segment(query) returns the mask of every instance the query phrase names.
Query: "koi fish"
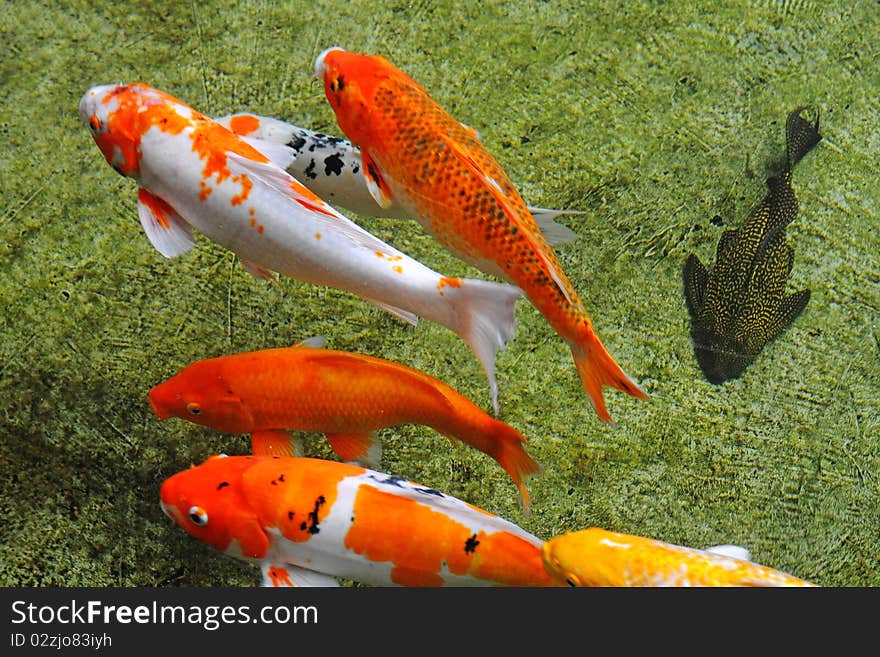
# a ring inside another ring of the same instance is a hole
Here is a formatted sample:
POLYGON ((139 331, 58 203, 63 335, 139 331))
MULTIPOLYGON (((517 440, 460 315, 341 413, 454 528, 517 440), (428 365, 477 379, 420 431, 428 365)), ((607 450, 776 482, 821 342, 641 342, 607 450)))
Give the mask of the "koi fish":
MULTIPOLYGON (((370 193, 361 171, 363 166, 360 149, 346 139, 317 132, 273 118, 242 112, 218 118, 217 122, 238 135, 284 145, 290 149, 292 159, 285 169, 313 192, 330 203, 365 216, 389 218, 410 218, 410 213, 393 200, 386 208, 379 205, 370 193)), ((552 246, 576 240, 575 232, 554 220, 558 215, 583 214, 572 209, 560 210, 529 206, 545 237, 552 246)))
POLYGON ((804 310, 811 296, 808 289, 786 294, 786 287, 793 263, 793 250, 786 240, 785 228, 798 215, 798 201, 792 185, 792 169, 822 138, 818 131, 818 116, 814 122, 802 118, 800 108, 789 115, 786 125, 786 161, 781 174, 767 178, 768 193, 739 230, 725 230, 718 243, 715 263, 709 270, 694 253, 689 255, 683 269, 685 300, 691 319, 691 334, 698 363, 706 378, 714 385, 738 377, 768 343, 780 335, 804 310))
POLYGON ((227 433, 250 433, 254 455, 295 455, 287 429, 324 433, 335 452, 345 461, 379 462, 374 430, 404 423, 426 424, 452 440, 458 439, 493 457, 508 472, 520 491, 523 507, 528 510, 529 498, 523 479, 541 468, 522 448, 527 439, 511 426, 488 415, 463 395, 431 376, 387 360, 353 353, 315 348, 321 341, 313 339, 292 347, 241 353, 197 361, 149 391, 150 405, 161 421, 175 416, 227 433))
POLYGON ((162 510, 189 534, 223 552, 261 565, 263 586, 337 586, 337 577, 376 586, 551 586, 553 582, 541 563, 541 541, 515 524, 441 492, 393 476, 351 464, 312 458, 220 455, 169 477, 159 489, 162 510))
POLYGON ((594 527, 564 534, 545 542, 542 549, 542 558, 547 571, 557 582, 575 586, 649 587, 734 586, 816 586, 811 583, 773 569, 751 562, 748 551, 738 546, 724 545, 702 550, 680 546, 638 536, 613 532, 594 527))
POLYGON ((283 170, 290 163, 290 150, 268 141, 245 140, 170 95, 141 83, 137 84, 99 86, 89 89, 80 100, 79 112, 108 163, 121 174, 138 181, 138 214, 148 239, 164 257, 180 256, 194 246, 193 228, 237 254, 250 274, 269 279, 274 271, 299 280, 349 291, 415 325, 419 316, 438 323, 458 334, 475 352, 488 377, 493 404, 497 412, 497 385, 493 366, 496 353, 513 335, 515 328, 514 304, 521 292, 512 285, 442 276, 360 228, 283 170))
POLYGON ((613 386, 641 399, 646 396, 642 389, 622 370, 602 344, 583 305, 532 214, 498 163, 481 143, 476 131, 451 117, 416 82, 384 58, 350 53, 335 47, 323 51, 316 60, 315 73, 323 81, 326 96, 344 133, 361 149, 362 171, 369 191, 382 207, 397 203, 415 217, 425 229, 452 253, 487 273, 498 276, 518 286, 569 346, 583 385, 600 419, 611 422, 602 394, 603 386, 613 386))

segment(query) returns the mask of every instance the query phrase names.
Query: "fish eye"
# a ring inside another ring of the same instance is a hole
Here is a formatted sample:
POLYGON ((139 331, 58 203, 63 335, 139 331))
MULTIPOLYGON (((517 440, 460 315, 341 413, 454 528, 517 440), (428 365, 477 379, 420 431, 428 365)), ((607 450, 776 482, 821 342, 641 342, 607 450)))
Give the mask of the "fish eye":
POLYGON ((192 415, 200 415, 202 411, 201 407, 196 402, 191 402, 186 405, 186 411, 192 415))
POLYGON ((98 132, 101 126, 99 120, 96 115, 91 115, 89 119, 89 126, 93 132, 98 132))
POLYGON ((197 526, 206 526, 208 522, 208 514, 202 507, 195 505, 189 508, 188 515, 189 519, 197 526))

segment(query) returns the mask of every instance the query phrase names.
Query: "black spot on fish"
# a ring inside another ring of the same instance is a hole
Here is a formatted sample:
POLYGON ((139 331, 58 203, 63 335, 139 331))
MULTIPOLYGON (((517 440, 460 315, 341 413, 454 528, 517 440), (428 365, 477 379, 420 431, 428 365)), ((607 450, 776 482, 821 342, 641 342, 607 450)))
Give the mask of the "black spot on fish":
POLYGON ((310 144, 307 150, 310 152, 314 152, 318 145, 318 144, 314 142, 310 144))
POLYGON ((313 180, 317 178, 317 174, 315 172, 315 164, 316 164, 314 159, 312 159, 309 164, 304 171, 304 174, 309 178, 313 180))
POLYGON ((306 139, 302 136, 297 136, 293 138, 287 143, 291 148, 298 152, 302 150, 306 143, 306 139))
MULTIPOLYGON (((326 502, 325 496, 321 495, 316 499, 314 508, 308 515, 308 520, 309 524, 306 531, 313 535, 319 533, 319 526, 318 515, 320 507, 326 502)), ((305 522, 301 528, 306 529, 305 522)))
POLYGON ((477 535, 475 534, 466 540, 464 546, 464 550, 466 554, 471 554, 475 552, 476 548, 480 543, 477 539, 477 535))
POLYGON ((218 491, 230 485, 229 482, 224 481, 219 484, 218 485, 216 490, 218 491))
POLYGON ((325 175, 329 175, 332 173, 337 175, 341 175, 344 163, 341 157, 341 154, 337 152, 328 156, 324 159, 325 171, 325 175))
POLYGON ((288 520, 292 521, 295 515, 293 511, 288 511, 287 518, 288 516, 288 520))
POLYGON ((284 475, 283 473, 278 477, 278 481, 283 482, 285 481, 284 475))
POLYGON ((417 487, 413 489, 417 492, 422 494, 436 496, 441 498, 446 496, 442 492, 432 488, 424 487, 417 487))
POLYGON ((768 193, 739 229, 723 231, 718 245, 715 264, 708 270, 694 253, 688 256, 682 271, 686 305, 691 318, 691 332, 698 364, 708 380, 714 385, 738 377, 755 359, 766 344, 780 335, 804 309, 810 297, 809 289, 786 295, 785 288, 793 264, 793 251, 786 241, 785 228, 798 214, 798 202, 791 183, 793 166, 822 139, 818 131, 818 116, 813 123, 800 115, 803 108, 790 113, 786 125, 787 149, 782 171, 767 178, 768 193))
POLYGON ((360 167, 356 164, 352 166, 352 171, 355 175, 356 174, 360 171, 360 167))
POLYGON ((404 484, 408 482, 400 477, 389 475, 383 478, 376 477, 375 475, 369 475, 369 478, 380 483, 386 484, 400 488, 404 488, 404 484))

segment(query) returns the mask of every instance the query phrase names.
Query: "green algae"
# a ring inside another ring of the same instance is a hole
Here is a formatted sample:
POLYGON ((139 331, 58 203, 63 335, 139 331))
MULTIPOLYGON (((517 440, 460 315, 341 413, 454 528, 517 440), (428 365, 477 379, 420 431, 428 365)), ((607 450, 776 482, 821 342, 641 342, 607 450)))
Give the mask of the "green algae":
MULTIPOLYGON (((645 402, 606 390, 615 429, 599 423, 582 390, 567 348, 532 307, 518 303, 518 333, 497 361, 502 419, 521 429, 544 472, 531 479, 532 514, 521 514, 514 485, 490 458, 416 426, 385 431, 382 470, 435 487, 515 521, 542 538, 592 525, 698 547, 727 542, 747 546, 756 561, 826 585, 880 586, 880 297, 877 91, 876 4, 755 1, 727 3, 634 2, 610 12, 604 3, 561 2, 409 3, 4 3, 0 29, 6 48, 0 62, 0 508, 0 585, 249 586, 259 581, 256 570, 196 542, 171 523, 158 508, 158 487, 165 477, 216 452, 245 453, 247 441, 176 420, 158 424, 146 401, 149 388, 196 359, 237 351, 287 345, 314 334, 326 335, 328 347, 370 353, 424 370, 488 408, 488 391, 475 358, 454 334, 426 322, 413 329, 347 293, 285 280, 270 284, 252 279, 227 251, 200 236, 194 251, 170 262, 151 249, 135 217, 135 185, 107 167, 77 115, 78 99, 90 85, 144 80, 211 115, 249 110, 339 134, 312 68, 316 54, 331 45, 386 55, 464 122, 474 126, 532 205, 581 209, 587 214, 561 218, 580 238, 556 251, 611 354, 652 396, 645 402), (762 163, 780 149, 783 117, 801 104, 821 109, 825 141, 799 168, 795 184, 802 211, 787 232, 798 262, 790 285, 814 290, 809 308, 740 379, 717 388, 702 379, 691 348, 679 270, 688 252, 709 258, 723 229, 737 225, 763 193, 762 163)), ((413 222, 356 218, 369 230, 444 274, 481 276, 446 253, 413 222)), ((310 436, 308 454, 333 457, 322 438, 310 436)))

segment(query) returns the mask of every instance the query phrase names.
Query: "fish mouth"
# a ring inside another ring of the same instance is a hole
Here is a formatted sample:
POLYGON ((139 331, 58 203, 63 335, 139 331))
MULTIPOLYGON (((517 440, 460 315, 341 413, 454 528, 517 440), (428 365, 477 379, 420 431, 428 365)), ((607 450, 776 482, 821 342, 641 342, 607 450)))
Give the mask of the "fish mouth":
POLYGON ((94 113, 94 109, 99 101, 104 98, 107 94, 118 86, 117 84, 110 84, 108 85, 102 85, 94 86, 87 90, 81 99, 78 107, 80 118, 85 124, 89 124, 89 117, 94 113))
POLYGON ((319 79, 323 79, 326 70, 325 59, 327 54, 333 51, 344 51, 343 48, 336 46, 331 46, 320 53, 315 60, 314 76, 319 79))
POLYGON ((149 394, 149 402, 152 410, 158 417, 160 421, 162 421, 171 417, 171 413, 163 412, 154 395, 154 390, 151 390, 149 394))

